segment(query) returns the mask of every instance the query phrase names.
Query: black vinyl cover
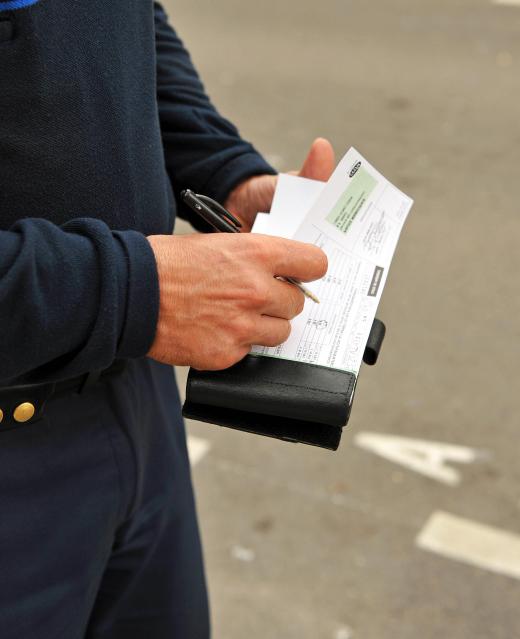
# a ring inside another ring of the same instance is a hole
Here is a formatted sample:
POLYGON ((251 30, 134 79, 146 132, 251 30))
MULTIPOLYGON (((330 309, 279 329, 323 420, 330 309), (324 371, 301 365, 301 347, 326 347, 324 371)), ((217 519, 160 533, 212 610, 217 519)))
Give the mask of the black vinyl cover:
MULTIPOLYGON (((352 373, 306 363, 261 356, 249 355, 244 359, 228 369, 220 371, 198 371, 191 368, 188 377, 183 415, 188 418, 294 442, 304 443, 334 450, 339 446, 343 427, 348 422, 356 385, 356 376, 352 373)), ((384 336, 385 328, 382 322, 375 320, 370 339, 370 354, 365 350, 365 359, 370 363, 375 363, 384 336)))

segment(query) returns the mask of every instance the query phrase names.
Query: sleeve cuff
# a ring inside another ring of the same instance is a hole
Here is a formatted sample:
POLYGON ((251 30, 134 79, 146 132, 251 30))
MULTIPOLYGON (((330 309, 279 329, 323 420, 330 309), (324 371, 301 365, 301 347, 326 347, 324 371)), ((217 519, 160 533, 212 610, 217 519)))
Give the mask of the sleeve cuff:
POLYGON ((220 202, 224 202, 229 194, 238 184, 251 177, 264 174, 276 175, 277 171, 269 164, 255 151, 251 151, 235 157, 219 168, 206 183, 202 192, 207 195, 220 202))
POLYGON ((126 302, 117 351, 117 358, 135 358, 145 356, 149 351, 155 337, 159 310, 159 287, 157 267, 153 251, 146 237, 141 233, 134 231, 118 231, 113 234, 119 241, 124 254, 127 268, 126 279, 126 302))

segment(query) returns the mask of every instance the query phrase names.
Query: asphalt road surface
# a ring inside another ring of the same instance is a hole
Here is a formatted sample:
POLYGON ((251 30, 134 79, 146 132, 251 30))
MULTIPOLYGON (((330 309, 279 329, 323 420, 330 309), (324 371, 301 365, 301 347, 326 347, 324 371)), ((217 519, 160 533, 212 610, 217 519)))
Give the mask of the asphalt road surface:
MULTIPOLYGON (((389 329, 378 366, 362 369, 351 422, 336 453, 279 442, 198 423, 189 424, 201 526, 204 540, 216 639, 520 639, 520 466, 519 462, 520 262, 520 1, 498 4, 485 0, 320 0, 266 0, 262 2, 173 0, 167 3, 173 22, 188 45, 214 102, 282 172, 299 166, 313 137, 328 136, 340 156, 352 145, 416 202, 404 231, 378 313, 389 329)), ((179 370, 180 386, 184 385, 185 371, 179 370)))

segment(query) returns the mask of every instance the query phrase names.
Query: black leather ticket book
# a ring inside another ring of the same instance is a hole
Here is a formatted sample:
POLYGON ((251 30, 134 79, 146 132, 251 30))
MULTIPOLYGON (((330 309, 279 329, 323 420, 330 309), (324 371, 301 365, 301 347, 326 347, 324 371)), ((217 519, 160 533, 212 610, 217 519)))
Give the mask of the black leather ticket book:
MULTIPOLYGON (((189 369, 183 415, 187 418, 297 443, 303 443, 333 450, 338 448, 344 426, 348 423, 358 378, 353 373, 311 364, 256 355, 249 355, 232 367, 219 371, 200 371, 189 369)), ((363 360, 368 366, 376 363, 386 331, 385 324, 375 318, 364 353, 363 360)))

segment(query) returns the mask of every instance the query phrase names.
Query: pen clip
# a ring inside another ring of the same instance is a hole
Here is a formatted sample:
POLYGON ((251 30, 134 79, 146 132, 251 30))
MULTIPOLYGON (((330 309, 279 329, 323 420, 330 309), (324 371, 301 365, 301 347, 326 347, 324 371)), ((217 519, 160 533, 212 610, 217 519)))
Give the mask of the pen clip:
POLYGON ((206 204, 208 206, 214 210, 214 212, 219 214, 225 218, 233 224, 236 228, 240 228, 243 226, 238 219, 234 216, 224 207, 220 203, 209 197, 201 194, 196 194, 196 197, 206 204))
POLYGON ((201 194, 197 194, 187 188, 181 192, 181 198, 188 206, 206 220, 211 225, 219 231, 228 232, 238 232, 242 226, 240 221, 215 200, 207 196, 201 194))

